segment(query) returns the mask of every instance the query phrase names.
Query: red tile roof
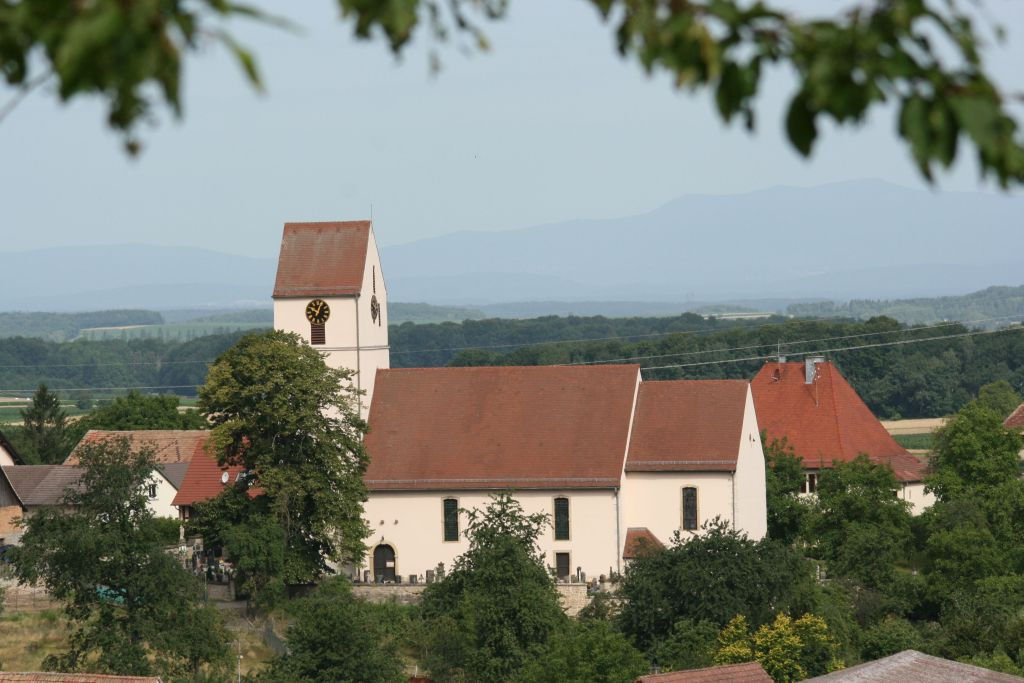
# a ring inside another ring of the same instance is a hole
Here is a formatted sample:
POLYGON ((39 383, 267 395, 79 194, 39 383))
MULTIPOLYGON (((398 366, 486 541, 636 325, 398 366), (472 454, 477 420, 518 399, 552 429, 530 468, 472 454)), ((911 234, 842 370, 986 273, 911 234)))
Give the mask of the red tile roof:
POLYGON ((64 462, 64 465, 78 465, 78 451, 84 445, 117 438, 128 438, 134 450, 148 447, 153 449, 156 463, 165 464, 190 461, 196 453, 202 451, 210 434, 209 430, 89 430, 64 462))
POLYGON ((1021 403, 1006 419, 1003 424, 1007 429, 1015 429, 1024 431, 1024 403, 1021 403))
POLYGON ((766 432, 768 442, 776 438, 786 437, 797 455, 803 458, 805 467, 812 469, 832 467, 833 461, 851 461, 860 454, 866 454, 875 462, 889 463, 901 481, 922 481, 925 466, 895 441, 832 363, 824 362, 817 365, 815 382, 806 385, 804 362, 770 362, 765 364, 752 381, 751 385, 759 428, 766 432))
POLYGON ((286 223, 284 228, 273 297, 351 296, 359 293, 362 285, 371 223, 367 221, 350 221, 346 222, 286 223))
POLYGON ((241 466, 222 467, 217 464, 217 457, 213 454, 204 450, 191 460, 182 482, 172 502, 173 506, 182 506, 191 505, 211 499, 220 494, 226 486, 233 484, 245 468, 241 466), (226 471, 228 475, 226 483, 223 476, 226 471))
POLYGON ((611 488, 619 485, 639 373, 637 365, 595 366, 477 367, 394 369, 378 369, 369 420, 370 430, 365 443, 371 460, 365 480, 370 490, 548 488, 611 488))
POLYGON ((645 381, 640 385, 626 471, 682 471, 735 470, 740 445, 748 382, 738 380, 702 381, 681 380, 677 381, 645 381))
POLYGON ((645 527, 636 527, 627 529, 623 552, 623 559, 634 559, 643 555, 666 548, 665 546, 656 536, 645 527))
POLYGON ((741 683, 772 683, 772 679, 758 662, 736 664, 642 676, 636 679, 636 683, 728 683, 732 682, 741 683))

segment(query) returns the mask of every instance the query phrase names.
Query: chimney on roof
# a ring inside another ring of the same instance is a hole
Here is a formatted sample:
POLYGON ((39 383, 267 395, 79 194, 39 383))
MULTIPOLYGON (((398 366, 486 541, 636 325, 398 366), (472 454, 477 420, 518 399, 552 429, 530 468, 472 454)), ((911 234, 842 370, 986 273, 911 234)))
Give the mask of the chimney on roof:
POLYGON ((816 365, 825 362, 824 357, 819 356, 805 357, 805 384, 813 384, 816 378, 816 365))
POLYGON ((780 364, 784 364, 787 360, 787 357, 783 355, 779 355, 778 357, 778 361, 776 361, 780 364))

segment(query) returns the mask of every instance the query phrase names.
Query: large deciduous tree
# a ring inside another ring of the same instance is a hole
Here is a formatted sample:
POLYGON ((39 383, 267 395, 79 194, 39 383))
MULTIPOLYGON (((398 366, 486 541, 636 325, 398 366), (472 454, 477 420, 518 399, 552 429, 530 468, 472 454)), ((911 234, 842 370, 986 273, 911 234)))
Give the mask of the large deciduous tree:
POLYGON ((328 368, 320 354, 294 334, 276 331, 246 336, 218 358, 199 394, 199 406, 213 424, 212 440, 221 465, 243 466, 246 472, 218 500, 200 510, 198 522, 208 540, 225 542, 232 560, 242 568, 248 568, 249 588, 257 592, 272 583, 276 586, 310 582, 333 572, 332 564, 356 563, 365 555, 368 529, 361 513, 368 493, 362 479, 369 461, 362 442, 367 425, 359 416, 350 382, 352 371, 328 368))
POLYGON ((895 564, 908 556, 910 537, 910 521, 909 504, 898 497, 900 486, 891 469, 882 464, 872 463, 864 454, 849 463, 836 462, 832 469, 823 471, 819 477, 816 506, 809 522, 809 535, 815 548, 828 565, 830 574, 856 579, 863 585, 877 590, 891 585, 895 564))
POLYGON ((27 519, 20 546, 10 551, 15 575, 21 583, 41 582, 52 596, 63 602, 71 627, 66 651, 47 658, 45 665, 52 670, 67 671, 83 670, 136 675, 164 674, 169 676, 197 674, 203 665, 220 665, 226 661, 228 639, 216 610, 202 604, 202 586, 164 547, 160 529, 147 507, 146 484, 152 481, 154 462, 151 451, 144 449, 134 452, 127 438, 85 445, 78 453, 84 472, 78 483, 66 491, 63 502, 66 509, 41 509, 27 519))
MULTIPOLYGON (((765 73, 774 65, 791 66, 797 77, 784 120, 788 140, 802 155, 810 155, 822 122, 863 123, 872 107, 887 102, 897 105, 899 134, 905 141, 921 174, 931 180, 934 168, 951 165, 962 140, 977 156, 982 174, 993 174, 1003 187, 1024 182, 1024 142, 1004 96, 989 77, 980 52, 985 38, 961 0, 872 0, 831 16, 798 15, 765 1, 717 0, 670 2, 663 0, 590 0, 601 17, 614 25, 619 53, 635 58, 647 72, 667 71, 678 88, 710 91, 719 115, 727 122, 739 117, 749 129, 755 126, 754 106, 765 73)), ((0 1, 0 70, 8 83, 19 89, 12 101, 0 106, 0 119, 27 92, 53 78, 60 100, 98 94, 108 105, 108 125, 124 134, 129 151, 138 150, 137 128, 161 99, 177 116, 182 112, 181 89, 183 57, 211 42, 226 46, 237 58, 249 80, 259 88, 261 82, 254 57, 225 30, 225 20, 241 16, 284 24, 250 6, 213 0, 160 3, 127 3, 105 0, 54 7, 43 0, 0 1)), ((409 0, 401 3, 335 0, 343 16, 361 39, 383 36, 397 55, 425 23, 437 39, 468 34, 480 49, 489 48, 481 23, 504 17, 509 0, 409 0)))
POLYGON ((645 651, 669 637, 678 621, 688 619, 697 622, 705 619, 720 628, 737 614, 745 614, 756 627, 770 620, 777 611, 793 608, 812 593, 811 568, 798 552, 786 545, 773 540, 752 541, 719 519, 704 525, 701 535, 683 540, 677 533, 670 548, 632 560, 625 573, 619 593, 624 603, 617 619, 623 632, 645 651))
MULTIPOLYGON (((423 596, 422 609, 430 634, 425 662, 434 678, 441 680, 480 681, 517 680, 521 670, 553 634, 566 626, 566 618, 559 604, 556 588, 537 545, 539 535, 549 522, 544 514, 527 515, 513 497, 508 493, 496 495, 484 510, 469 510, 466 532, 470 549, 457 558, 451 570, 442 581, 429 585, 423 596)), ((560 648, 550 656, 560 659, 569 655, 560 648)))
POLYGON ((784 543, 790 543, 796 540, 803 529, 810 506, 799 497, 798 493, 805 478, 801 457, 796 454, 786 438, 767 440, 765 432, 762 431, 761 436, 764 446, 768 537, 784 543))

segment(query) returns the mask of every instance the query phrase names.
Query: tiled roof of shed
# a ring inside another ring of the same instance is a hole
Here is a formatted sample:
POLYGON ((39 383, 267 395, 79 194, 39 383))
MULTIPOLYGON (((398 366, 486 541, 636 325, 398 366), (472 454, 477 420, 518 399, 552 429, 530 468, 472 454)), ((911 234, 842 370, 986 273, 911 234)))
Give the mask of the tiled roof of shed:
POLYGON ((623 552, 623 559, 633 559, 655 551, 664 549, 665 545, 646 527, 635 527, 627 529, 623 552))
POLYGON ((772 683, 772 679, 757 661, 745 663, 725 665, 706 668, 671 672, 642 676, 636 679, 636 683, 772 683))
POLYGON ((284 228, 273 297, 307 297, 348 296, 360 293, 364 272, 371 221, 350 221, 344 222, 286 223, 284 228))
POLYGON ((597 366, 461 367, 378 370, 369 418, 370 430, 365 441, 370 460, 365 480, 370 490, 548 488, 609 488, 619 485, 639 373, 636 365, 597 366))
POLYGON ((756 414, 760 429, 766 432, 767 440, 785 437, 807 468, 828 468, 835 461, 850 462, 860 454, 867 454, 872 461, 889 464, 901 481, 922 481, 925 466, 895 441, 831 362, 823 362, 816 365, 816 377, 813 383, 806 385, 804 363, 798 362, 779 363, 770 361, 764 365, 751 382, 756 414))
POLYGON ((1022 403, 1008 416, 1004 422, 1004 427, 1011 429, 1024 430, 1024 403, 1022 403))
POLYGON ((679 380, 675 381, 645 381, 640 385, 626 471, 684 471, 735 470, 741 441, 741 434, 749 382, 738 380, 679 380))
POLYGON ((62 465, 18 465, 2 467, 4 472, 21 501, 25 506, 50 506, 60 504, 67 489, 76 485, 83 474, 82 468, 62 465))
POLYGON ((896 654, 813 678, 807 681, 854 683, 873 681, 897 681, 901 683, 995 683, 1024 681, 1024 678, 994 671, 971 665, 924 654, 914 650, 905 650, 896 654))
POLYGON ((163 464, 190 461, 197 451, 201 451, 210 435, 209 430, 89 430, 64 462, 65 465, 78 465, 78 450, 84 445, 117 438, 128 438, 131 442, 132 448, 136 450, 146 447, 152 448, 157 462, 163 464))

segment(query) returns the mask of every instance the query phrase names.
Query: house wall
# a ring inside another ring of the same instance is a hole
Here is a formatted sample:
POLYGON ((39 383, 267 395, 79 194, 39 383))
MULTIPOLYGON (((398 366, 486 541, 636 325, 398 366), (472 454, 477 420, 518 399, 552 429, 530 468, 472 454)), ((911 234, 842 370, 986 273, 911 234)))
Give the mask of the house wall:
POLYGON ((748 385, 735 476, 735 526, 746 533, 752 539, 758 540, 764 537, 767 532, 767 517, 764 455, 751 391, 748 385))
POLYGON ((18 526, 17 522, 24 514, 20 505, 7 505, 0 508, 0 539, 2 539, 2 544, 10 544, 15 543, 20 539, 23 530, 18 526))
MULTIPOLYGON (((361 296, 321 297, 330 307, 330 316, 325 324, 326 344, 313 347, 324 354, 327 365, 334 368, 346 368, 358 372, 352 381, 356 388, 366 392, 360 400, 361 415, 367 417, 377 369, 389 367, 387 294, 374 235, 370 232, 361 296), (371 299, 375 294, 382 313, 377 322, 373 321, 371 313, 371 299)), ((317 296, 274 298, 274 329, 298 333, 308 344, 310 340, 310 324, 305 315, 305 306, 317 296)))
POLYGON ((925 485, 919 482, 917 483, 904 483, 900 493, 900 498, 911 503, 911 514, 915 516, 921 514, 926 508, 931 506, 935 501, 935 497, 933 493, 925 493, 925 485))
MULTIPOLYGON (((443 540, 443 500, 450 497, 458 499, 460 509, 481 509, 489 503, 489 493, 483 491, 371 492, 363 510, 372 533, 366 542, 370 550, 359 571, 369 570, 372 578, 373 549, 380 544, 390 544, 395 552, 396 571, 406 582, 410 573, 425 578, 426 571, 434 569, 440 562, 449 570, 455 558, 469 549, 465 535, 466 515, 460 512, 460 539, 449 543, 443 540)), ((553 524, 545 529, 539 541, 548 566, 555 567, 555 552, 569 552, 571 572, 580 567, 590 577, 607 574, 616 567, 616 555, 620 554, 619 541, 616 536, 616 496, 613 490, 536 490, 515 492, 515 496, 527 514, 541 512, 554 517, 554 498, 562 496, 569 498, 570 541, 555 541, 553 524)))
POLYGON ((148 499, 147 506, 152 513, 157 517, 164 517, 177 519, 179 516, 178 508, 171 504, 177 492, 173 485, 157 471, 154 473, 153 478, 157 486, 156 497, 148 499))
POLYGON ((678 529, 684 538, 701 533, 700 527, 706 522, 718 516, 727 521, 733 521, 733 475, 729 472, 627 472, 624 477, 621 495, 624 527, 646 527, 667 546, 678 529), (697 488, 697 500, 698 530, 694 532, 682 532, 682 489, 691 486, 697 488))
POLYGON ((13 457, 9 451, 5 448, 2 442, 0 442, 0 466, 12 466, 16 464, 13 457))

